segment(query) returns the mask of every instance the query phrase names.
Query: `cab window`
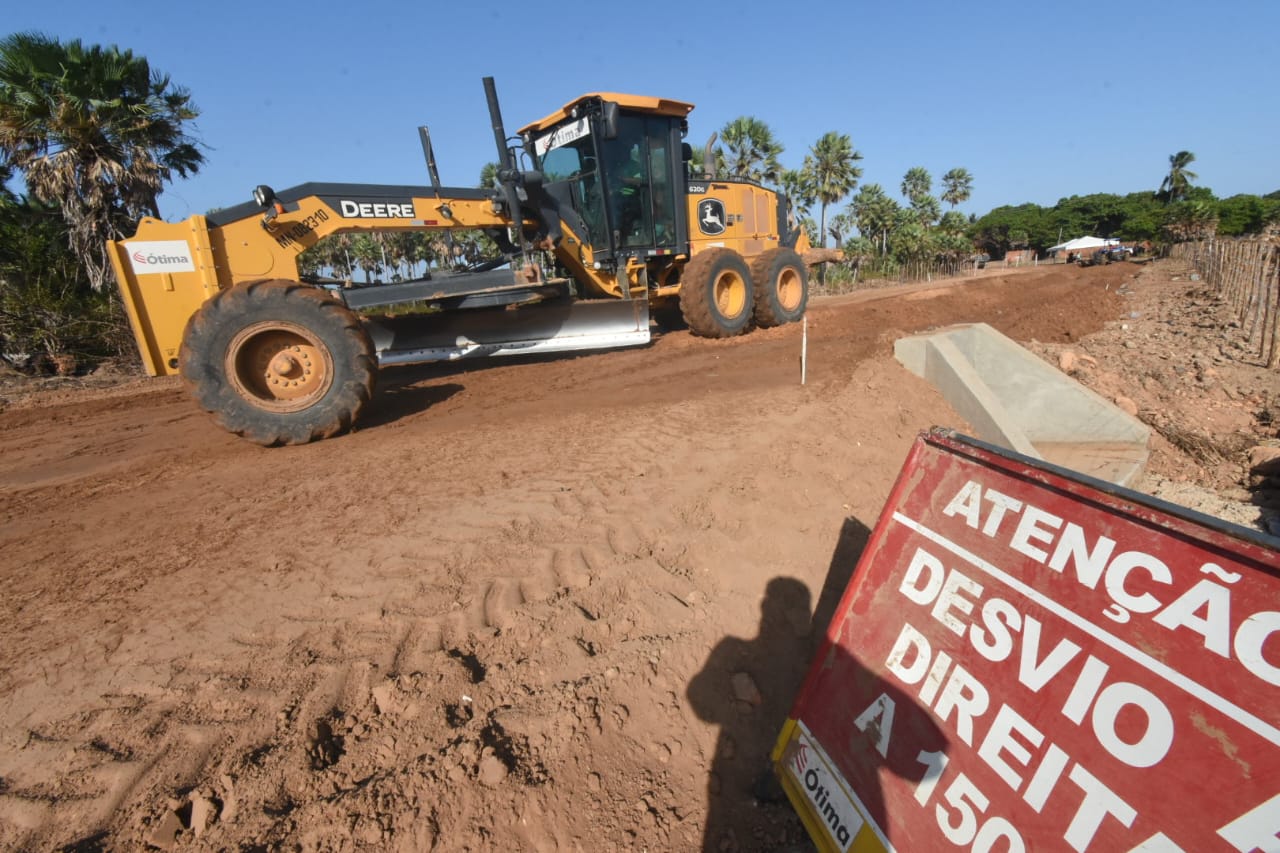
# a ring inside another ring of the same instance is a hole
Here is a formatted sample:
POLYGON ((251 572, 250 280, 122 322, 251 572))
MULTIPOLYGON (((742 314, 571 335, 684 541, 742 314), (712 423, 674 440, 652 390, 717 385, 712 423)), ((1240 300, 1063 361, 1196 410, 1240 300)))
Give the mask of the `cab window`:
POLYGON ((607 245, 607 233, 600 189, 600 180, 591 136, 587 136, 548 150, 540 157, 540 168, 548 183, 566 183, 573 208, 578 213, 589 232, 585 237, 591 245, 600 246, 607 245))
POLYGON ((606 161, 610 206, 610 219, 618 248, 638 248, 673 245, 675 233, 675 199, 670 177, 670 123, 667 119, 623 114, 620 118, 618 137, 602 144, 602 155, 606 161))

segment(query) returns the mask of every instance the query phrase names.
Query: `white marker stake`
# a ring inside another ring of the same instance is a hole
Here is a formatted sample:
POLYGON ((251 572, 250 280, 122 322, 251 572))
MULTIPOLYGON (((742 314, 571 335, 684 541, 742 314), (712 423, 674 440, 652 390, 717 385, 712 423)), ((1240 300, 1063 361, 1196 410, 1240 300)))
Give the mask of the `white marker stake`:
POLYGON ((805 385, 807 364, 807 313, 803 318, 802 341, 801 364, 801 386, 805 385))

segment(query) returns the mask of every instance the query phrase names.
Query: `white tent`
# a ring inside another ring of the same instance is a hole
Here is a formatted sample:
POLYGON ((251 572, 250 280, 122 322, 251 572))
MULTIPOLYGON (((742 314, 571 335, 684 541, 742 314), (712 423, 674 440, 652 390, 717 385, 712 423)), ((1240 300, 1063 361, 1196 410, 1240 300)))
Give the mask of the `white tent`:
POLYGON ((1062 250, 1069 251, 1075 251, 1100 248, 1105 246, 1116 245, 1120 242, 1115 239, 1105 239, 1089 236, 1084 236, 1049 248, 1047 251, 1054 252, 1062 250))

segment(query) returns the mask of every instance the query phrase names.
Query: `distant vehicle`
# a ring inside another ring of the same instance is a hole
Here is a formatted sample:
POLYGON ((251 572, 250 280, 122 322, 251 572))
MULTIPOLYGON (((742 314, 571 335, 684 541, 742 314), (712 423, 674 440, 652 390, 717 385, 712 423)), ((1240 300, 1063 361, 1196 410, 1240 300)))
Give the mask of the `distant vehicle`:
POLYGON ((1132 248, 1121 246, 1101 247, 1089 256, 1077 256, 1076 263, 1080 266, 1106 265, 1111 263, 1127 261, 1132 252, 1132 248))

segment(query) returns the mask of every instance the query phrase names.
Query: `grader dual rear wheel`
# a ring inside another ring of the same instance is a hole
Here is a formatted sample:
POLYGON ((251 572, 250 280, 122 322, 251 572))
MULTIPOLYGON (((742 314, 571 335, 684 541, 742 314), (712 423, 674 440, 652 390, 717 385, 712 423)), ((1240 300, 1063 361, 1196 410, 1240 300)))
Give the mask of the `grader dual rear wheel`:
POLYGON ((751 272, 743 258, 732 250, 724 248, 711 248, 698 253, 685 267, 681 274, 680 303, 681 312, 687 325, 693 334, 705 337, 722 338, 735 336, 746 330, 752 318, 753 290, 751 272))
POLYGON ((318 289, 283 280, 266 280, 243 284, 215 295, 188 321, 178 363, 186 385, 199 404, 229 430, 261 445, 301 444, 332 436, 350 427, 372 395, 376 371, 374 346, 355 314, 318 289))
POLYGON ((755 293, 754 317, 758 327, 767 328, 797 321, 803 316, 807 306, 808 292, 808 280, 807 269, 801 257, 793 250, 786 248, 776 248, 764 252, 752 261, 751 272, 755 293))

